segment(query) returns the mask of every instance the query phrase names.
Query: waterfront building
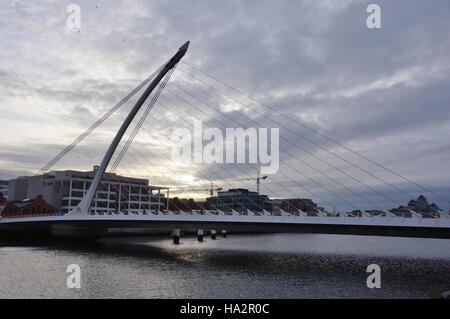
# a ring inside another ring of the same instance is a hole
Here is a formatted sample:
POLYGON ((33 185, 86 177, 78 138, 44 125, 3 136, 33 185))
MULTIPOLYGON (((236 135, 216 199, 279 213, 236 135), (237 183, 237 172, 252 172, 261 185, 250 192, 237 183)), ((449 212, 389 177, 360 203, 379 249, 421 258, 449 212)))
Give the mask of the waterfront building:
MULTIPOLYGON (((46 203, 42 196, 38 196, 34 199, 27 199, 19 201, 4 201, 3 205, 0 203, 0 217, 37 216, 43 216, 56 215, 60 214, 57 209, 46 203)), ((0 202, 2 199, 0 194, 0 202)))
POLYGON ((247 189, 230 189, 227 191, 219 191, 216 196, 210 197, 206 199, 206 209, 211 210, 217 210, 226 212, 230 212, 234 211, 242 213, 249 211, 256 212, 264 211, 265 210, 269 212, 273 212, 273 206, 269 199, 267 195, 260 195, 259 193, 250 191, 247 189))
POLYGON ((7 199, 4 197, 3 193, 0 193, 0 213, 2 212, 7 203, 7 199))
MULTIPOLYGON (((11 201, 21 201, 31 198, 35 198, 40 195, 50 205, 62 213, 66 213, 75 208, 80 202, 89 188, 96 171, 95 167, 93 171, 83 172, 70 170, 49 172, 43 175, 20 177, 9 181, 9 197, 11 201)), ((167 192, 167 196, 170 189, 162 187, 150 186, 147 179, 134 178, 121 176, 113 173, 105 173, 92 204, 91 214, 111 214, 122 213, 127 214, 148 212, 151 210, 164 210, 167 206, 167 198, 163 192, 167 192)))
POLYGON ((301 198, 291 198, 289 199, 272 199, 271 202, 273 204, 274 210, 282 210, 289 213, 297 213, 299 210, 308 213, 316 213, 320 210, 316 203, 311 199, 301 198))
POLYGON ((0 193, 4 195, 2 196, 7 199, 8 199, 9 181, 1 180, 0 181, 0 193))
POLYGON ((397 208, 391 209, 390 212, 394 214, 399 216, 410 217, 412 213, 416 213, 420 214, 424 217, 429 217, 431 218, 436 217, 437 214, 442 211, 437 204, 433 203, 429 203, 427 198, 423 195, 420 195, 417 199, 413 199, 409 201, 407 205, 402 205, 397 208))

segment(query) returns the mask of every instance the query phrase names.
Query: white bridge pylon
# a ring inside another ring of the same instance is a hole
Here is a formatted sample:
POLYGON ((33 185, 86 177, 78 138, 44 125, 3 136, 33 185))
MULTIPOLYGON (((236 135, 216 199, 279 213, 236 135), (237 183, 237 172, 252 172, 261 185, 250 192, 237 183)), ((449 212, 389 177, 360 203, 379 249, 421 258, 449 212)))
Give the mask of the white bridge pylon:
POLYGON ((190 43, 188 40, 184 45, 180 47, 178 51, 165 65, 152 81, 136 103, 121 126, 104 156, 102 161, 94 177, 92 184, 79 204, 72 210, 64 216, 85 216, 89 215, 90 207, 100 182, 110 162, 112 157, 129 126, 149 96, 167 74, 171 70, 177 65, 187 52, 190 43))

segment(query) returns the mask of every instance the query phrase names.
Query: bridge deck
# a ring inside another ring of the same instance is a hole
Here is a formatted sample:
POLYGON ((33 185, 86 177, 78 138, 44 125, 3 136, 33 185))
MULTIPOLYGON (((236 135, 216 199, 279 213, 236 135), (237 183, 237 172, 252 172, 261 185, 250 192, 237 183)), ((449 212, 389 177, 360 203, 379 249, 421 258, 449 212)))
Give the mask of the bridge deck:
POLYGON ((98 221, 102 221, 106 222, 110 221, 159 222, 175 222, 179 223, 186 222, 242 223, 263 224, 306 224, 325 225, 382 226, 411 227, 442 228, 446 228, 450 229, 450 218, 413 218, 374 216, 376 217, 357 217, 301 216, 252 216, 242 215, 238 216, 232 215, 193 215, 189 214, 181 215, 167 215, 163 214, 155 215, 100 215, 78 216, 53 216, 31 217, 9 218, 0 218, 0 224, 36 223, 43 222, 98 221))
POLYGON ((166 234, 174 229, 179 229, 183 231, 210 230, 225 230, 233 232, 282 233, 312 233, 362 235, 405 237, 438 238, 450 238, 450 219, 446 218, 427 219, 421 218, 379 217, 324 217, 290 216, 245 216, 223 215, 101 215, 97 216, 54 216, 19 218, 1 218, 0 223, 0 234, 10 233, 30 236, 31 234, 46 233, 62 236, 73 236, 102 237, 135 234, 145 235, 155 233, 166 234))

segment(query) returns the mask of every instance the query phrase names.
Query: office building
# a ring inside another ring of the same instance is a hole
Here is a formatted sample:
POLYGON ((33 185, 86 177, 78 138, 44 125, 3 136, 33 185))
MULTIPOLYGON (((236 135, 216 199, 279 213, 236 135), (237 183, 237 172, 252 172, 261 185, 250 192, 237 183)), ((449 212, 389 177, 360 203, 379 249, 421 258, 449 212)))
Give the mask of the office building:
MULTIPOLYGON (((50 172, 43 175, 22 177, 9 181, 9 197, 10 201, 21 201, 31 198, 35 198, 40 195, 50 205, 62 213, 66 213, 75 208, 80 202, 86 193, 96 172, 95 167, 93 171, 85 172, 68 170, 50 172)), ((150 186, 148 180, 121 176, 113 173, 105 173, 99 186, 95 197, 92 204, 91 214, 111 214, 122 213, 126 214, 148 212, 151 210, 164 210, 167 206, 167 198, 162 192, 169 192, 168 188, 152 186, 150 186)))
POLYGON ((7 199, 8 199, 9 185, 9 181, 0 180, 0 193, 4 195, 2 196, 7 199))
POLYGON ((206 199, 206 209, 213 210, 229 211, 246 212, 249 210, 253 212, 260 212, 265 210, 272 213, 272 205, 267 195, 261 195, 256 192, 249 191, 248 189, 242 189, 231 189, 227 191, 219 191, 216 197, 210 197, 206 199))
POLYGON ((435 217, 439 213, 443 211, 434 203, 429 203, 427 198, 423 195, 421 195, 416 199, 411 199, 406 206, 402 205, 397 208, 391 209, 391 213, 400 216, 407 217, 411 217, 411 213, 416 213, 420 214, 424 217, 435 217))
POLYGON ((291 213, 295 213, 299 211, 299 210, 307 213, 311 212, 312 214, 324 209, 318 207, 316 203, 312 199, 300 198, 291 198, 289 199, 272 199, 271 202, 273 205, 275 210, 282 210, 291 213))

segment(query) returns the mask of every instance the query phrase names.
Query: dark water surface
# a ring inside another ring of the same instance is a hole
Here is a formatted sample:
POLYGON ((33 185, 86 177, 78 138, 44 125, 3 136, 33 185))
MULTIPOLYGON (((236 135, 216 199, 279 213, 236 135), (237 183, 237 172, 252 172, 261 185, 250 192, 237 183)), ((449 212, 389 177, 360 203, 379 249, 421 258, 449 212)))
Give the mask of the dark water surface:
POLYGON ((180 245, 174 246, 169 239, 150 239, 146 238, 105 240, 98 244, 87 245, 44 245, 36 247, 0 243, 0 298, 348 298, 425 298, 432 289, 450 290, 450 240, 298 234, 274 235, 234 235, 214 241, 208 238, 201 244, 194 238, 183 238, 180 245), (374 263, 380 265, 382 270, 382 289, 368 289, 366 285, 366 267, 374 263), (66 285, 66 267, 70 264, 78 264, 81 268, 81 289, 68 289, 66 285))

